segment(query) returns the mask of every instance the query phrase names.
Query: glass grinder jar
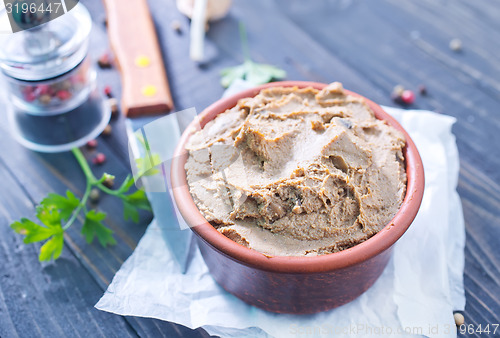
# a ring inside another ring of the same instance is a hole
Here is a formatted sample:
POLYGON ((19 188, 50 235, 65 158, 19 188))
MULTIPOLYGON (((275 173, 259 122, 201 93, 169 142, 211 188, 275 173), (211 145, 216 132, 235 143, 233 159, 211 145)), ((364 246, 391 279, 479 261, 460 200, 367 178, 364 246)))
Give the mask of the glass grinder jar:
MULTIPOLYGON (((4 81, 0 88, 4 95, 1 105, 7 106, 9 128, 17 140, 25 146, 35 151, 48 152, 66 151, 84 144, 99 135, 108 123, 111 115, 110 108, 96 89, 96 72, 90 59, 87 55, 89 35, 92 27, 92 21, 86 8, 80 3, 67 13, 42 25, 12 34, 0 34, 0 66, 4 81)), ((0 16, 6 15, 5 11, 0 16)))

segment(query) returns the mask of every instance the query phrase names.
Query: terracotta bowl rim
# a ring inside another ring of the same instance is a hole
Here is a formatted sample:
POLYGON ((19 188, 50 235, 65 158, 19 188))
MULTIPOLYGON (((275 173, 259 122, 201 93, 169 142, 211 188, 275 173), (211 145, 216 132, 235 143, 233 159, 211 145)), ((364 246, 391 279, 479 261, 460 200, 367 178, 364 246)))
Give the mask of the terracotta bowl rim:
POLYGON ((300 88, 311 87, 318 89, 324 88, 327 84, 305 81, 279 81, 258 86, 219 100, 204 110, 186 129, 182 135, 175 150, 171 168, 171 178, 175 202, 182 216, 194 232, 204 241, 220 253, 242 264, 259 269, 273 272, 298 274, 327 272, 359 264, 377 255, 390 248, 405 232, 413 221, 419 209, 422 200, 424 189, 424 176, 423 165, 417 149, 412 139, 400 124, 377 104, 366 98, 349 90, 345 90, 348 94, 363 98, 374 112, 376 117, 386 121, 404 134, 406 141, 404 152, 406 164, 407 182, 407 192, 401 207, 391 221, 379 232, 364 242, 342 251, 324 255, 314 256, 274 256, 270 257, 235 242, 220 233, 210 224, 204 218, 196 206, 188 188, 184 166, 188 156, 185 146, 191 135, 220 113, 235 106, 240 98, 253 97, 263 89, 271 87, 296 87, 300 88))

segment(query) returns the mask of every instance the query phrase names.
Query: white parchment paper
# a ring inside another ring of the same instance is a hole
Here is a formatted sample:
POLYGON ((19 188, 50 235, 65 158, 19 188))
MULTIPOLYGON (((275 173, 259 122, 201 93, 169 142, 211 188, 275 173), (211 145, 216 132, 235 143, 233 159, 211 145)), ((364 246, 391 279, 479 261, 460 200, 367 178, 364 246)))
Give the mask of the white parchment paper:
POLYGON ((426 184, 421 208, 414 222, 395 246, 392 259, 377 282, 359 298, 350 303, 330 311, 313 315, 287 315, 270 313, 248 305, 226 292, 212 279, 196 245, 184 246, 191 256, 187 267, 181 267, 174 259, 175 255, 165 238, 172 236, 179 238, 190 236, 190 230, 177 230, 168 222, 153 221, 134 252, 117 273, 105 294, 96 305, 98 309, 122 315, 149 317, 178 323, 193 328, 203 327, 211 334, 227 337, 328 337, 333 335, 343 337, 405 336, 452 337, 457 336, 452 312, 464 309, 465 301, 463 282, 465 230, 460 200, 456 190, 459 166, 455 137, 450 130, 456 119, 451 117, 421 110, 404 110, 386 107, 386 111, 395 117, 409 133, 419 149, 424 165, 426 184))

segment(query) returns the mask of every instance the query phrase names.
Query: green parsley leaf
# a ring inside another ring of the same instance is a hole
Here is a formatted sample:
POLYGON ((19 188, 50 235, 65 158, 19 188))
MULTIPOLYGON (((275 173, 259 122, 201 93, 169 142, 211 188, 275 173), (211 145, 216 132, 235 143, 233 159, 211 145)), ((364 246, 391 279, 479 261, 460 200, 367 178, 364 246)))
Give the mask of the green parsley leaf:
POLYGON ((117 191, 119 194, 123 194, 127 192, 133 186, 134 182, 134 180, 132 176, 130 175, 128 175, 125 179, 122 184, 117 191))
POLYGON ((113 236, 113 231, 104 225, 102 222, 106 217, 106 214, 101 212, 97 212, 94 210, 90 210, 86 215, 85 221, 82 228, 81 232, 85 237, 86 241, 90 244, 94 239, 95 236, 97 236, 98 240, 103 247, 105 247, 109 244, 110 245, 115 245, 116 241, 113 236))
POLYGON ((63 230, 61 228, 61 232, 56 234, 49 240, 40 248, 39 261, 49 261, 52 259, 56 260, 61 255, 64 244, 63 234, 63 230))
POLYGON ((133 193, 128 195, 124 195, 124 200, 131 204, 135 207, 141 209, 149 211, 152 211, 149 201, 146 194, 143 190, 138 190, 133 193))
POLYGON ((50 205, 41 205, 43 204, 36 206, 36 212, 37 210, 36 216, 45 226, 50 227, 56 226, 60 225, 61 221, 61 217, 59 212, 54 206, 50 205))
POLYGON ((127 220, 131 219, 134 223, 138 223, 139 221, 139 213, 137 209, 132 205, 128 203, 125 201, 123 201, 124 208, 124 212, 123 216, 125 220, 127 220))
POLYGON ((23 242, 26 244, 42 241, 62 231, 63 228, 54 226, 52 227, 44 227, 33 222, 23 217, 19 222, 15 222, 10 226, 15 232, 25 236, 23 242))
POLYGON ((159 155, 160 154, 152 153, 150 157, 149 156, 138 158, 135 159, 137 168, 138 170, 138 176, 152 176, 157 174, 161 171, 155 167, 161 163, 161 159, 159 155))
POLYGON ((137 175, 138 177, 145 176, 152 176, 161 172, 155 167, 161 164, 161 158, 159 154, 155 153, 151 153, 150 149, 148 144, 144 138, 142 134, 134 133, 139 143, 143 147, 142 152, 145 153, 144 156, 135 159, 137 171, 138 171, 137 175))
POLYGON ((123 201, 124 207, 124 219, 126 220, 130 219, 137 224, 139 221, 139 216, 138 209, 146 210, 148 211, 152 211, 150 204, 144 191, 142 190, 138 190, 133 193, 128 195, 124 195, 121 197, 123 201))
POLYGON ((48 261, 52 259, 56 259, 60 256, 64 244, 63 237, 63 230, 60 223, 58 224, 53 221, 60 218, 58 212, 47 208, 41 207, 39 213, 40 219, 45 221, 43 226, 35 223, 25 218, 23 218, 18 222, 11 223, 11 228, 16 232, 25 236, 23 242, 26 244, 43 241, 44 240, 50 238, 41 248, 39 258, 40 261, 48 261))
POLYGON ((272 65, 264 64, 253 63, 250 67, 250 71, 247 73, 246 80, 252 83, 257 85, 266 83, 271 81, 274 79, 282 79, 286 77, 286 72, 279 68, 272 65))
MULTIPOLYGON (((64 231, 73 225, 79 213, 83 212, 85 219, 81 231, 89 245, 96 236, 102 246, 113 245, 116 241, 113 236, 113 231, 104 225, 103 221, 106 217, 105 213, 93 210, 87 211, 86 205, 93 189, 97 188, 108 194, 121 198, 124 204, 124 214, 126 219, 130 218, 136 222, 140 221, 138 209, 151 210, 146 194, 141 190, 127 194, 134 184, 134 179, 129 174, 118 190, 113 190, 102 184, 107 180, 113 180, 114 176, 104 173, 102 177, 98 180, 93 174, 84 155, 78 148, 71 149, 85 176, 87 181, 86 189, 81 200, 76 197, 71 191, 67 191, 65 196, 53 193, 47 195, 36 208, 36 216, 41 224, 24 218, 9 225, 14 231, 24 236, 24 243, 29 243, 47 241, 40 247, 39 261, 48 261, 60 257, 64 244, 64 231)), ((159 155, 152 156, 153 163, 159 163, 159 155)))
POLYGON ((225 88, 229 87, 236 79, 244 79, 246 76, 246 68, 245 63, 243 64, 238 66, 230 67, 226 68, 221 71, 221 85, 225 88))
POLYGON ((41 206, 47 207, 51 207, 55 209, 59 210, 60 216, 62 220, 68 220, 71 216, 73 212, 79 205, 80 201, 69 189, 66 193, 66 197, 53 193, 49 193, 47 197, 41 201, 41 206))
POLYGON ((270 82, 274 79, 281 79, 286 77, 286 72, 283 70, 271 65, 265 64, 259 64, 247 59, 242 65, 227 68, 222 70, 221 75, 222 75, 221 84, 224 87, 229 87, 237 78, 243 79, 254 85, 258 85, 270 82))

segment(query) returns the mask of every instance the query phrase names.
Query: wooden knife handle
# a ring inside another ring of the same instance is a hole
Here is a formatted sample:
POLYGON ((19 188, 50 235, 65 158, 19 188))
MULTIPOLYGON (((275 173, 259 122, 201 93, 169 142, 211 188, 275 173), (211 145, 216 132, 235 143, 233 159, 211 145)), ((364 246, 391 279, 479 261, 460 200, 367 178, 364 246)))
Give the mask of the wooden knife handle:
POLYGON ((107 13, 108 33, 122 76, 122 110, 126 116, 133 117, 148 114, 159 114, 173 109, 173 103, 153 21, 146 0, 104 0, 107 13))

